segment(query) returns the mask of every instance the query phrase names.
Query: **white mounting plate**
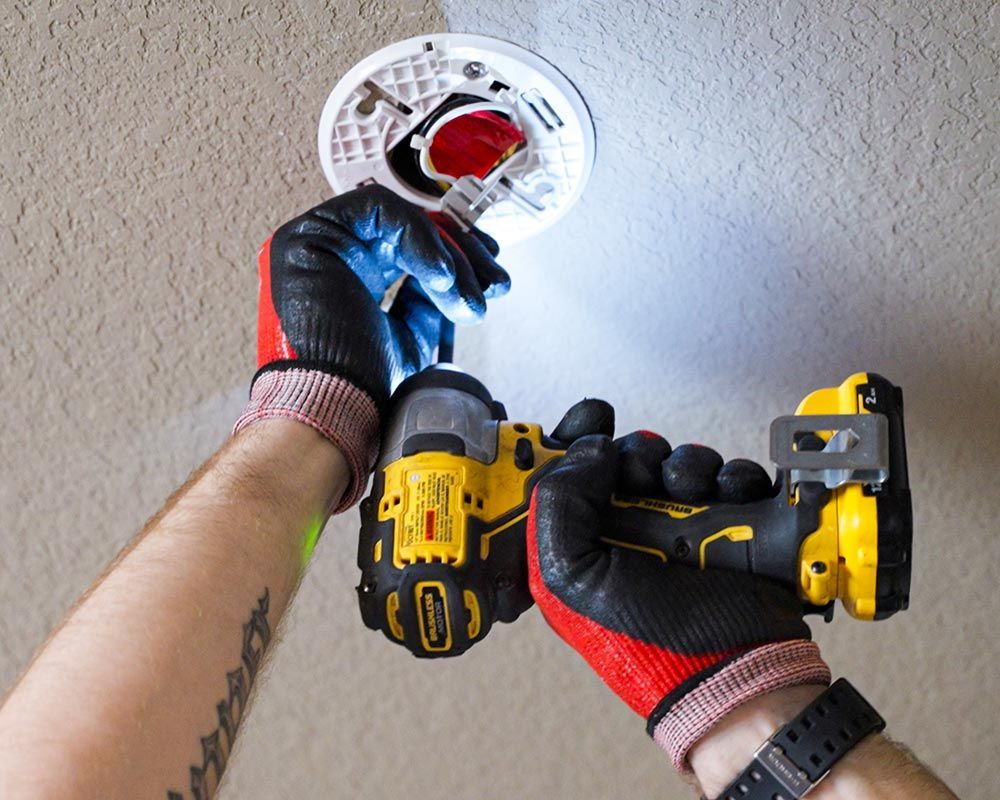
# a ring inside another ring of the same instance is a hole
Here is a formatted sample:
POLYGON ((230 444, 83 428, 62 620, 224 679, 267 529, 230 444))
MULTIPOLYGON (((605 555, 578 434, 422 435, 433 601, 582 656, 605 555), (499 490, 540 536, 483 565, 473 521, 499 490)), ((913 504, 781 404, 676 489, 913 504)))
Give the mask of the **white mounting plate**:
POLYGON ((414 37, 388 46, 363 59, 340 80, 328 97, 321 116, 318 137, 319 154, 324 174, 335 192, 341 193, 375 180, 411 201, 433 211, 442 211, 442 199, 422 192, 399 177, 389 163, 388 153, 427 118, 450 94, 461 93, 507 104, 528 141, 524 153, 505 166, 505 182, 496 186, 500 198, 484 212, 476 224, 504 245, 520 241, 544 230, 565 214, 581 195, 592 170, 595 154, 594 126, 585 102, 567 78, 545 59, 510 42, 478 35, 445 33, 414 37), (372 94, 366 82, 410 109, 410 114, 384 99, 376 99, 369 114, 362 113, 357 106, 372 94), (488 68, 482 76, 469 77, 464 69, 472 61, 488 68), (555 124, 543 104, 547 103, 559 124, 555 124), (511 88, 505 93, 495 82, 511 88))

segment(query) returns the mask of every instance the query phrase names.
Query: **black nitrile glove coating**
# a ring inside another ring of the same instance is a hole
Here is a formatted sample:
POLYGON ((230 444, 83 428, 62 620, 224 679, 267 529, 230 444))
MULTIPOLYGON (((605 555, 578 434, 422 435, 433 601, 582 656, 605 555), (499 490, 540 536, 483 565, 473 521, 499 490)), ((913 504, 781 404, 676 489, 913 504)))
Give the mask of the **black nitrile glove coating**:
POLYGON ((674 449, 662 466, 662 480, 668 495, 675 500, 695 504, 707 502, 715 499, 718 491, 717 475, 723 464, 723 458, 711 448, 693 444, 683 444, 674 449))
POLYGON ((575 404, 568 410, 552 432, 551 437, 568 446, 572 442, 585 435, 598 434, 609 436, 613 435, 615 420, 615 415, 613 407, 605 401, 598 399, 586 398, 575 404))
POLYGON ((671 454, 671 446, 667 440, 644 431, 636 431, 616 440, 619 458, 619 485, 629 487, 629 495, 640 497, 662 497, 665 493, 661 474, 662 464, 671 454))
MULTIPOLYGON (((546 587, 566 605, 605 628, 680 654, 711 653, 773 641, 810 638, 809 628, 802 618, 802 604, 795 595, 775 582, 749 574, 719 570, 702 570, 664 563, 648 555, 606 544, 601 537, 616 535, 603 526, 602 515, 615 491, 633 495, 635 487, 621 481, 619 448, 606 436, 586 436, 573 443, 556 468, 539 483, 534 500, 540 570, 546 587)), ((677 502, 694 503, 691 498, 670 494, 677 502)), ((701 471, 705 462, 691 461, 701 471)), ((680 480, 677 485, 698 485, 680 480)))
POLYGON ((748 459, 733 459, 722 466, 717 475, 718 502, 740 504, 750 502, 773 495, 774 484, 771 478, 761 465, 748 459))
POLYGON ((381 186, 371 185, 333 198, 277 229, 270 243, 270 273, 272 301, 283 330, 296 353, 297 360, 267 363, 262 370, 304 367, 318 369, 347 378, 383 406, 394 383, 429 364, 438 340, 443 316, 462 324, 478 322, 486 312, 486 298, 506 292, 510 278, 493 259, 497 244, 483 234, 466 234, 450 228, 444 237, 425 212, 381 186), (387 314, 379 308, 388 288, 403 276, 408 276, 387 314))

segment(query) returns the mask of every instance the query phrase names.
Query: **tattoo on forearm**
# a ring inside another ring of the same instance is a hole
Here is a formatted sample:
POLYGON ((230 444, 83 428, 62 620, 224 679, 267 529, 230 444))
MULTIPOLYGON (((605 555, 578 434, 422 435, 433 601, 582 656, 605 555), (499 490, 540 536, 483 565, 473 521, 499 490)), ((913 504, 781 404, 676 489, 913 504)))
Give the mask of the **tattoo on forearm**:
MULTIPOLYGON (((265 587, 256 607, 252 609, 250 618, 243 626, 243 640, 240 666, 227 674, 228 697, 217 704, 219 725, 212 733, 201 738, 202 762, 200 766, 192 765, 190 769, 190 790, 192 800, 210 800, 215 794, 234 744, 237 729, 246 711, 250 689, 262 663, 264 652, 271 638, 271 632, 267 617, 269 605, 269 590, 265 587)), ((167 800, 185 800, 182 792, 167 791, 167 800)))

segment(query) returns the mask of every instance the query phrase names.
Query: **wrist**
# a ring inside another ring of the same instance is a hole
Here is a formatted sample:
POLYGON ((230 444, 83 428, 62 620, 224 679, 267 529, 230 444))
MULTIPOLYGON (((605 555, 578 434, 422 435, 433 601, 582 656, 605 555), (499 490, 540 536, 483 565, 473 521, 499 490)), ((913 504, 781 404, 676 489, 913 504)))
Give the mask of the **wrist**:
MULTIPOLYGON (((757 697, 735 711, 692 747, 688 757, 706 798, 718 798, 751 764, 763 746, 781 729, 802 731, 806 726, 800 715, 808 709, 820 716, 839 697, 838 707, 851 706, 850 693, 856 691, 845 682, 839 681, 830 689, 837 694, 825 698, 823 707, 812 704, 820 694, 830 694, 821 686, 802 686, 790 687, 757 697), (795 719, 794 728, 785 727, 795 719)), ((840 735, 851 742, 844 725, 850 724, 861 733, 840 757, 833 757, 831 766, 809 775, 814 787, 807 793, 810 800, 869 800, 910 796, 906 794, 885 794, 879 782, 901 754, 880 732, 885 725, 875 712, 875 719, 856 706, 840 722, 840 735)), ((815 754, 810 757, 815 765, 821 763, 815 754)), ((797 756, 792 768, 803 763, 797 756)))
POLYGON ((150 541, 162 538, 165 531, 168 539, 191 539, 194 547, 207 540, 235 566, 237 572, 247 569, 270 576, 267 584, 276 599, 292 592, 309 560, 332 508, 350 480, 344 455, 317 431, 289 419, 267 418, 238 432, 191 478, 185 490, 167 503, 167 508, 150 525, 150 541), (209 525, 204 521, 214 513, 226 519, 244 520, 244 524, 209 525))
POLYGON ((334 514, 344 510, 361 498, 377 455, 379 442, 379 415, 377 406, 368 393, 360 389, 347 379, 318 370, 290 367, 259 372, 254 380, 248 404, 234 426, 234 433, 263 420, 279 418, 294 421, 311 428, 333 444, 346 461, 350 479, 346 489, 332 510, 334 514))
POLYGON ((294 506, 321 513, 325 522, 331 508, 335 507, 348 487, 351 476, 345 456, 335 444, 312 427, 286 417, 275 416, 264 418, 240 430, 233 444, 243 455, 243 462, 259 482, 267 485, 271 502, 284 506, 294 506))
POLYGON ((826 687, 830 682, 830 672, 815 643, 804 639, 776 642, 756 647, 729 662, 707 677, 699 679, 678 698, 667 695, 648 718, 647 729, 656 741, 669 755, 674 766, 683 773, 689 772, 688 754, 693 745, 718 727, 719 723, 756 699, 790 687, 803 686, 826 687))
POLYGON ((688 761, 707 798, 715 798, 749 764, 758 748, 779 728, 791 720, 827 688, 822 685, 807 684, 782 688, 754 698, 732 711, 691 747, 688 753, 688 761))

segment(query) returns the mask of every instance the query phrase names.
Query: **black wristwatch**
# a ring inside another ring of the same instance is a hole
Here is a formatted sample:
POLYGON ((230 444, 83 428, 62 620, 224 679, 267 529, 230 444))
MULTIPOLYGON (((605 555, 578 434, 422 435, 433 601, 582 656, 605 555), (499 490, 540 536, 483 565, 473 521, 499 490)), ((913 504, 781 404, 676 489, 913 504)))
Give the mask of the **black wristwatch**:
POLYGON ((752 762, 722 793, 716 800, 797 800, 805 796, 827 775, 834 764, 869 734, 883 730, 886 722, 846 679, 840 678, 796 717, 773 734, 757 751, 752 762))

